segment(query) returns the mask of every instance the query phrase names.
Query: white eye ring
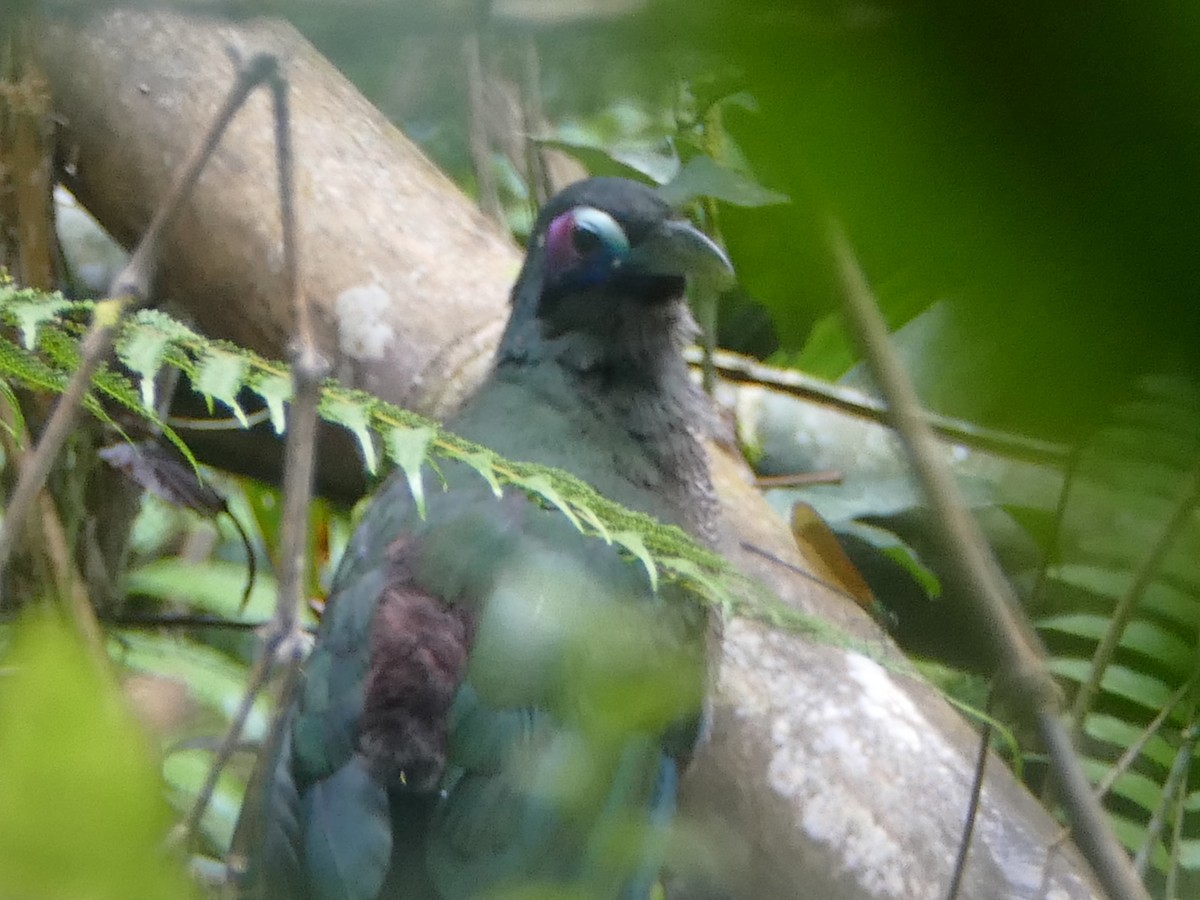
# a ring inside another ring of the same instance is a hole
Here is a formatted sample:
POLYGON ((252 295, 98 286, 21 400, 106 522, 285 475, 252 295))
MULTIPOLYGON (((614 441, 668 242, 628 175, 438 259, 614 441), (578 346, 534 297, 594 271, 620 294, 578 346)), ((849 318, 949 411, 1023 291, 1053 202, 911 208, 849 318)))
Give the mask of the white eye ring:
POLYGON ((576 208, 573 212, 573 221, 576 228, 581 228, 596 235, 607 248, 618 258, 629 252, 630 246, 628 238, 619 223, 609 213, 594 207, 585 206, 576 208))

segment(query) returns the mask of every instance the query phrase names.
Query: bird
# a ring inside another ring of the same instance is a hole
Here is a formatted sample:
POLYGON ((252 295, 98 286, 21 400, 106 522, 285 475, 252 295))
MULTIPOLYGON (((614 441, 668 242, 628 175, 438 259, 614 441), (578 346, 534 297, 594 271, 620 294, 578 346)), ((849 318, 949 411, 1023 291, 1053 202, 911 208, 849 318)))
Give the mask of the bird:
MULTIPOLYGON (((676 584, 652 584, 648 571, 596 536, 584 536, 560 513, 509 487, 498 500, 490 484, 463 462, 441 463, 442 490, 428 489, 423 517, 403 472, 391 475, 369 503, 343 554, 270 771, 265 807, 243 881, 244 896, 338 900, 552 897, 641 899, 650 896, 665 862, 678 780, 703 729, 709 623, 704 605, 676 584)), ((684 292, 689 277, 728 281, 733 269, 724 251, 645 185, 619 178, 595 177, 567 186, 537 216, 490 375, 446 427, 511 459, 557 467, 581 478, 611 500, 683 529, 704 545, 718 547, 722 530, 703 443, 713 420, 707 399, 692 380, 681 352, 697 333, 684 292)))

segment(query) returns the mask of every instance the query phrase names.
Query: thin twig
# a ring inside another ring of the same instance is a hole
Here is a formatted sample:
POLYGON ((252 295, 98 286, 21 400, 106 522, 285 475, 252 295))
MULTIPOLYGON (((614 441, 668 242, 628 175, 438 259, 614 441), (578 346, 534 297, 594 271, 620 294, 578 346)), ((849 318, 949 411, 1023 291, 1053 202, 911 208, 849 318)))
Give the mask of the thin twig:
POLYGON ((1093 654, 1089 676, 1076 693, 1071 715, 1073 740, 1077 743, 1082 735, 1087 714, 1102 682, 1103 677, 1114 656, 1122 636, 1145 591, 1156 577, 1166 554, 1188 521, 1192 511, 1200 497, 1200 466, 1188 475, 1181 487, 1175 506, 1128 588, 1117 604, 1110 618, 1105 634, 1093 654))
POLYGON ((1102 800, 1112 788, 1117 779, 1131 768, 1134 761, 1139 757, 1146 746, 1182 701, 1200 682, 1200 669, 1194 671, 1191 678, 1179 686, 1149 724, 1142 730, 1137 739, 1127 748, 1096 785, 1094 790, 1098 800, 1102 800))
POLYGON ((1066 511, 1079 469, 1082 456, 1082 444, 1072 448, 1065 465, 1063 480, 1058 496, 1054 516, 1054 530, 1038 571, 1036 580, 1029 593, 1026 608, 1037 609, 1048 581, 1051 567, 1057 562, 1062 551, 1066 511))
POLYGON ((523 60, 521 90, 521 105, 528 187, 531 205, 536 212, 554 192, 542 145, 538 139, 544 127, 545 118, 542 95, 540 59, 536 36, 528 32, 523 39, 523 60))
MULTIPOLYGON (((979 750, 976 761, 967 813, 960 839, 952 876, 947 893, 947 900, 957 900, 964 876, 981 798, 992 734, 993 725, 991 718, 985 718, 981 730, 979 740, 979 750)), ((985 712, 991 713, 992 696, 990 692, 985 712)))
MULTIPOLYGON (((311 312, 301 273, 294 199, 294 155, 292 150, 287 85, 283 74, 276 68, 270 80, 274 112, 286 288, 295 316, 296 335, 291 348, 293 396, 289 405, 285 449, 277 605, 266 634, 258 668, 268 673, 277 662, 283 669, 283 682, 271 727, 243 803, 243 809, 227 865, 234 880, 244 872, 248 844, 257 842, 257 832, 263 822, 273 773, 272 768, 285 738, 291 698, 299 682, 299 664, 306 644, 297 620, 306 569, 308 508, 311 498, 315 461, 315 445, 320 385, 330 370, 329 362, 318 351, 313 331, 311 312)), ((248 685, 245 703, 250 703, 266 680, 248 685)), ((234 727, 226 740, 236 742, 241 727, 234 727)), ((197 797, 196 806, 201 807, 208 797, 197 797)))
POLYGON ((504 218, 492 165, 492 155, 487 124, 486 86, 484 78, 480 35, 475 31, 464 36, 462 48, 467 80, 469 108, 469 148, 475 174, 480 208, 491 219, 500 225, 504 225, 504 218))
POLYGON ((211 628, 238 631, 255 631, 266 627, 271 620, 244 621, 228 619, 221 616, 197 614, 151 614, 123 613, 118 615, 106 616, 100 618, 107 625, 119 628, 136 629, 190 629, 211 628))
POLYGON ((1188 783, 1188 773, 1185 773, 1182 783, 1185 789, 1179 791, 1175 799, 1171 841, 1170 864, 1167 872, 1163 896, 1169 900, 1174 900, 1179 896, 1177 888, 1184 838, 1184 827, 1189 797, 1186 787, 1188 783))
MULTIPOLYGON (((316 349, 311 313, 303 288, 298 251, 289 104, 286 80, 274 55, 256 54, 249 65, 262 69, 272 96, 277 157, 285 289, 294 309, 296 336, 292 349, 293 400, 289 406, 285 456, 280 556, 276 610, 264 634, 263 645, 237 715, 231 724, 192 807, 177 834, 190 844, 225 763, 239 742, 247 713, 277 663, 284 668, 286 683, 295 679, 306 643, 297 621, 305 568, 308 506, 311 495, 318 389, 330 367, 316 349)), ((247 802, 262 802, 265 798, 247 798, 247 802)))
POLYGON ((221 772, 240 744, 242 731, 259 693, 270 675, 273 660, 270 655, 264 653, 259 655, 249 677, 247 687, 229 728, 216 751, 196 798, 183 821, 174 828, 171 837, 172 843, 189 844, 198 828, 209 801, 215 789, 221 772))
POLYGON ((740 541, 740 547, 786 569, 790 572, 814 583, 853 602, 855 605, 862 606, 863 602, 860 598, 839 585, 828 581, 782 558, 768 550, 750 542, 740 541))
POLYGON ((1178 797, 1185 793, 1192 760, 1200 733, 1200 722, 1194 721, 1183 731, 1182 739, 1161 792, 1161 799, 1148 824, 1143 841, 1135 855, 1133 864, 1136 871, 1144 877, 1147 871, 1154 849, 1158 844, 1170 813, 1178 797))
POLYGON ((755 481, 755 486, 760 489, 783 488, 843 483, 844 475, 840 470, 823 470, 818 471, 780 475, 756 476, 755 481))
MULTIPOLYGON (((255 848, 261 845, 265 820, 265 811, 274 776, 273 765, 278 758, 287 735, 292 703, 300 680, 300 666, 290 666, 284 673, 270 727, 265 740, 259 749, 258 760, 245 791, 242 807, 226 859, 227 883, 237 889, 249 869, 249 860, 255 848)), ((238 892, 235 896, 242 897, 244 893, 238 892)), ((263 659, 271 658, 264 652, 263 659)))
MULTIPOLYGON (((832 383, 798 371, 775 368, 738 354, 717 350, 712 357, 718 375, 729 382, 758 385, 820 404, 860 418, 881 424, 889 424, 886 406, 878 400, 856 389, 832 383)), ((1072 451, 1068 445, 1044 441, 982 427, 966 421, 924 411, 924 416, 935 433, 954 443, 1028 462, 1059 467, 1064 466, 1072 451)), ((703 351, 698 348, 690 348, 684 352, 688 363, 698 366, 703 363, 703 351)))
POLYGON ((236 431, 241 432, 270 420, 270 409, 263 408, 252 412, 246 412, 243 420, 233 416, 223 417, 208 417, 204 418, 175 416, 165 417, 166 424, 177 430, 208 431, 236 431))
POLYGON ((837 269, 848 327, 855 336, 888 405, 891 421, 904 443, 915 474, 931 510, 940 541, 947 550, 949 563, 968 586, 964 596, 995 642, 1009 701, 1035 722, 1064 791, 1064 800, 1078 845, 1113 900, 1149 897, 1114 835, 1084 776, 1062 720, 1060 692, 1045 667, 1043 650, 1014 593, 987 544, 977 521, 972 517, 947 466, 943 462, 935 436, 910 379, 888 335, 887 328, 845 234, 837 223, 829 222, 828 241, 837 269))

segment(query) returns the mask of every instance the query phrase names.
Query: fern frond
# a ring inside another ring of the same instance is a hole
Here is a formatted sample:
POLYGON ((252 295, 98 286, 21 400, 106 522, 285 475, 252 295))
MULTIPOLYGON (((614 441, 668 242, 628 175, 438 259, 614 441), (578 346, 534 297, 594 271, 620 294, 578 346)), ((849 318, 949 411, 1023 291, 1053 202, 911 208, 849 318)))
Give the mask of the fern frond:
MULTIPOLYGON (((462 461, 488 480, 499 494, 505 487, 520 490, 536 502, 561 512, 578 530, 614 545, 625 555, 645 567, 652 582, 662 579, 681 585, 723 612, 818 636, 823 642, 854 647, 875 658, 879 650, 864 646, 827 623, 792 608, 732 568, 720 555, 698 544, 681 529, 620 506, 574 476, 557 469, 509 460, 484 447, 451 433, 432 420, 331 380, 323 386, 319 413, 325 421, 347 428, 359 443, 367 470, 374 475, 386 463, 402 469, 423 512, 420 469, 439 458, 462 461)), ((196 461, 184 442, 155 412, 155 381, 164 368, 182 371, 212 407, 217 401, 248 427, 237 396, 246 389, 263 399, 277 433, 285 429, 284 407, 290 397, 290 373, 287 364, 265 358, 227 342, 207 339, 158 310, 142 310, 125 322, 116 346, 123 370, 106 365, 96 376, 86 402, 88 411, 107 424, 116 425, 101 399, 113 402, 159 429, 194 466, 196 461)), ((21 344, 0 335, 0 379, 36 391, 60 394, 78 359, 78 343, 97 304, 0 284, 0 322, 20 330, 21 344)))

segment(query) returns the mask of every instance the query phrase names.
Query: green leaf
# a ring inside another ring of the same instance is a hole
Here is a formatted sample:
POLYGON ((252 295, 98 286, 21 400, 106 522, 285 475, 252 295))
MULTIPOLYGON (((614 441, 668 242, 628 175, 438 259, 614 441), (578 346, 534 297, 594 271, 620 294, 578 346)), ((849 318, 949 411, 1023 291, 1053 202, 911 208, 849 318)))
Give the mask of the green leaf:
POLYGON ((941 586, 937 575, 922 560, 916 550, 902 540, 894 533, 884 528, 857 521, 845 521, 838 523, 835 531, 857 536, 882 552, 909 573, 914 578, 929 597, 935 599, 941 596, 941 586))
POLYGON ((1180 866, 1191 871, 1200 870, 1200 839, 1183 839, 1176 846, 1180 866))
MULTIPOLYGON (((1169 701, 1174 689, 1161 680, 1121 665, 1110 665, 1105 670, 1101 683, 1102 690, 1131 701, 1154 712, 1160 711, 1169 701)), ((1083 684, 1089 677, 1092 667, 1090 660, 1066 658, 1053 658, 1048 661, 1048 667, 1053 673, 1083 684)))
POLYGON ((748 175, 721 165, 707 155, 698 155, 688 161, 670 181, 659 189, 660 196, 671 206, 678 208, 699 198, 708 197, 739 207, 758 207, 788 203, 790 199, 787 195, 765 188, 748 175))
POLYGON ((140 376, 140 387, 143 404, 147 410, 155 410, 155 379, 163 363, 166 350, 172 339, 179 336, 180 332, 189 333, 183 326, 156 310, 143 310, 134 318, 140 327, 128 327, 123 330, 117 348, 118 355, 128 369, 140 376))
POLYGON ((292 381, 289 376, 282 374, 265 374, 253 379, 251 387, 267 404, 272 425, 276 434, 282 435, 286 427, 284 404, 292 398, 292 381))
POLYGON ((346 428, 354 435, 362 450, 365 468, 372 475, 377 472, 378 464, 375 447, 370 430, 372 409, 379 402, 369 395, 358 392, 340 396, 327 393, 323 396, 320 405, 320 411, 327 420, 341 425, 346 428))
POLYGON ((531 475, 514 477, 512 483, 516 486, 539 497, 548 502, 560 511, 571 523, 581 533, 585 530, 580 520, 547 476, 541 473, 531 475))
POLYGON ((607 544, 611 545, 613 541, 612 537, 607 527, 594 511, 587 506, 581 504, 579 507, 579 515, 607 544))
MULTIPOLYGON (((178 816, 182 817, 189 811, 211 767, 212 753, 201 749, 184 749, 169 754, 163 762, 163 776, 170 790, 170 801, 178 816)), ((229 848, 240 810, 245 784, 226 768, 221 774, 200 824, 202 832, 214 846, 224 854, 229 848)))
POLYGON ((705 593, 716 599, 723 615, 728 616, 734 613, 738 605, 737 599, 722 581, 690 560, 683 558, 672 558, 667 565, 679 576, 704 589, 705 593))
MULTIPOLYGON (((1146 828, 1143 823, 1131 819, 1126 816, 1110 812, 1109 821, 1118 840, 1131 852, 1135 852, 1140 848, 1146 837, 1146 828)), ((1161 871, 1165 871, 1169 863, 1168 855, 1160 843, 1155 848, 1152 855, 1153 866, 1161 871)))
POLYGON ((632 151, 624 152, 584 142, 575 142, 561 139, 547 138, 537 140, 542 147, 559 150, 575 158, 593 175, 624 177, 637 181, 659 183, 665 174, 674 171, 679 163, 672 157, 658 154, 632 151))
POLYGON ((7 404, 14 422, 11 426, 6 422, 0 422, 0 426, 12 437, 18 438, 26 432, 26 425, 20 404, 14 391, 7 381, 0 379, 0 394, 7 404))
POLYGON ((503 493, 503 488, 495 472, 493 458, 489 453, 481 451, 464 453, 455 453, 456 457, 473 469, 488 482, 497 498, 501 497, 503 493))
POLYGON ((1128 591, 1133 579, 1133 573, 1127 570, 1094 565, 1068 564, 1050 567, 1047 572, 1049 576, 1067 584, 1087 590, 1114 600, 1121 598, 1128 591))
POLYGON ((404 472, 410 490, 422 519, 426 516, 426 505, 421 468, 428 454, 430 443, 438 431, 431 427, 405 428, 397 427, 389 430, 386 435, 385 442, 388 454, 396 465, 404 472))
POLYGON ((90 898, 97 900, 151 900, 193 896, 182 873, 162 848, 170 822, 157 769, 147 752, 148 742, 128 713, 113 682, 99 672, 71 630, 48 616, 29 616, 17 626, 14 643, 2 667, 9 673, 0 680, 0 770, 0 891, 5 897, 90 898))
MULTIPOLYGON (((1138 619, 1128 623, 1121 636, 1119 646, 1135 651, 1150 659, 1184 675, 1189 672, 1194 662, 1195 650, 1171 632, 1153 623, 1138 619)), ((1091 613, 1070 613, 1038 620, 1038 627, 1100 642, 1109 629, 1111 622, 1109 617, 1091 613)))
MULTIPOLYGON (((1162 794, 1162 787, 1149 777, 1137 772, 1125 772, 1118 776, 1110 789, 1111 793, 1131 801, 1151 813, 1159 804, 1162 794)), ((1085 757, 1082 757, 1082 767, 1092 783, 1096 784, 1110 772, 1111 768, 1109 764, 1085 757)))
POLYGON ((22 337, 22 344, 26 350, 33 350, 36 344, 38 329, 44 323, 54 320, 61 311, 72 306, 72 303, 57 293, 11 303, 5 306, 16 321, 22 337))
MULTIPOLYGON (((182 640, 172 636, 124 631, 118 639, 110 640, 110 655, 121 664, 130 668, 160 676, 174 677, 187 684, 201 702, 221 714, 224 720, 231 721, 238 708, 245 688, 246 670, 223 654, 206 646, 182 640)), ((259 740, 265 735, 269 720, 269 709, 266 699, 260 696, 248 716, 243 735, 249 741, 259 740)))
POLYGON ((658 571, 656 563, 647 548, 641 535, 631 531, 622 531, 613 534, 612 539, 614 543, 623 548, 641 562, 645 568, 649 578, 652 590, 657 591, 658 583, 658 571))
POLYGON ((227 351, 209 348, 199 368, 194 384, 195 388, 206 397, 219 400, 232 410, 242 427, 249 428, 249 423, 237 400, 237 396, 244 384, 248 365, 243 357, 227 351))
POLYGON ((194 609, 235 620, 266 617, 273 613, 275 605, 276 581, 269 572, 258 572, 244 614, 238 612, 247 576, 247 566, 243 563, 210 560, 194 562, 174 557, 163 557, 130 570, 124 578, 124 588, 127 593, 147 596, 174 603, 184 603, 194 609))
POLYGON ((125 331, 128 338, 119 345, 118 354, 122 361, 131 371, 140 376, 140 387, 143 405, 149 410, 155 410, 155 379, 163 360, 166 347, 169 342, 168 336, 161 333, 142 329, 125 331))
MULTIPOLYGON (((1131 746, 1142 738, 1144 726, 1127 722, 1114 716, 1094 713, 1088 716, 1085 727, 1087 734, 1097 739, 1123 749, 1131 746)), ((1141 755, 1168 770, 1174 760, 1175 750, 1165 738, 1155 734, 1145 744, 1141 755)))
MULTIPOLYGON (((1068 564, 1050 568, 1049 575, 1062 583, 1085 590, 1113 600, 1118 600, 1126 594, 1133 582, 1134 573, 1126 569, 1080 564, 1068 564)), ((1155 582, 1148 586, 1142 597, 1141 605, 1190 629, 1200 626, 1200 598, 1161 582, 1155 582)))
POLYGON ((1200 811, 1200 790, 1197 790, 1190 793, 1185 800, 1183 805, 1186 812, 1195 812, 1200 811))

